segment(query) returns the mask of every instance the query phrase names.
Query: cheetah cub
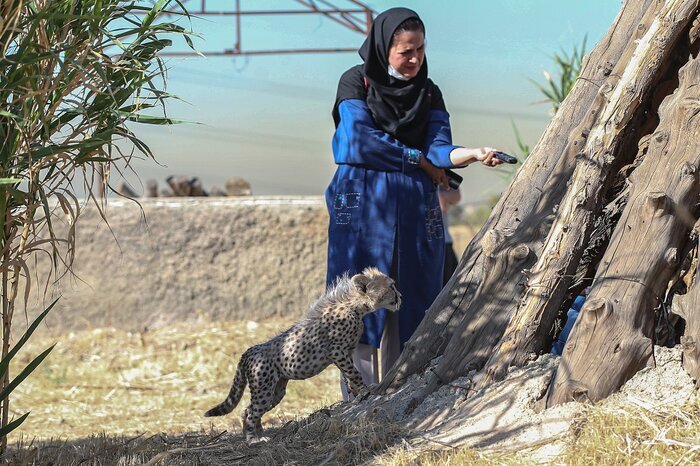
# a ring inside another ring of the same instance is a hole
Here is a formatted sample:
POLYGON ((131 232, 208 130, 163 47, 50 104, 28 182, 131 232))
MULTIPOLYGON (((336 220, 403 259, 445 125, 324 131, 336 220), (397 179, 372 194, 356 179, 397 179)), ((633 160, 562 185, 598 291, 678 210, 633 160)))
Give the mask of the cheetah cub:
POLYGON ((230 391, 225 401, 206 412, 205 416, 218 416, 230 413, 239 402, 247 383, 251 393, 251 401, 243 416, 243 426, 247 441, 260 439, 262 433, 261 418, 283 399, 289 379, 302 380, 318 374, 332 363, 339 368, 351 392, 356 396, 364 386, 361 376, 352 363, 351 351, 356 348, 363 331, 362 316, 382 307, 397 312, 401 303, 401 297, 392 279, 375 268, 366 268, 363 272, 352 277, 344 275, 313 304, 302 319, 291 327, 268 341, 249 348, 240 359, 230 391))

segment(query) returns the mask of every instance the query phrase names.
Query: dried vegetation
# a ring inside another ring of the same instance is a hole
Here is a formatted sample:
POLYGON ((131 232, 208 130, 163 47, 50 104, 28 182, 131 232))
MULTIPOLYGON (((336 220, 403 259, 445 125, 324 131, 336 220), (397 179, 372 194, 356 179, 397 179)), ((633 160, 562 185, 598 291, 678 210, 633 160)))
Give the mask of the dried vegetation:
MULTIPOLYGON (((425 435, 390 421, 380 413, 361 416, 348 423, 337 416, 338 372, 333 368, 310 380, 291 382, 285 400, 264 419, 270 443, 246 445, 240 432, 240 407, 227 418, 203 419, 202 412, 225 397, 239 355, 249 346, 285 328, 289 321, 273 320, 264 322, 184 323, 145 333, 127 333, 108 328, 56 337, 40 334, 19 357, 29 358, 32 352, 58 340, 55 352, 20 388, 14 404, 17 412, 33 411, 23 426, 10 437, 11 446, 4 460, 8 464, 45 465, 141 465, 296 464, 303 465, 344 464, 409 465, 525 465, 536 464, 531 454, 542 444, 535 442, 521 451, 505 449, 481 451, 431 440, 425 435)), ((651 393, 635 402, 632 393, 639 394, 638 387, 579 413, 567 449, 553 464, 587 465, 648 464, 697 464, 700 460, 700 400, 696 394, 687 402, 658 405, 662 393, 651 393)), ((665 359, 658 362, 670 377, 677 368, 665 359)), ((650 378, 638 383, 650 386, 650 378)))
MULTIPOLYGON (((212 419, 201 417, 204 411, 224 399, 228 391, 239 357, 245 349, 284 329, 289 321, 270 320, 263 322, 182 323, 149 332, 130 333, 112 329, 99 329, 57 337, 58 343, 51 357, 18 390, 15 405, 16 412, 33 411, 19 432, 24 439, 41 439, 57 438, 73 440, 104 432, 127 436, 217 431, 239 429, 241 408, 248 404, 245 396, 238 409, 228 417, 212 419)), ((337 382, 340 374, 332 368, 315 378, 290 383, 284 402, 265 417, 268 425, 282 424, 338 400, 337 382)), ((47 335, 35 339, 20 356, 28 358, 39 348, 55 341, 47 335)))

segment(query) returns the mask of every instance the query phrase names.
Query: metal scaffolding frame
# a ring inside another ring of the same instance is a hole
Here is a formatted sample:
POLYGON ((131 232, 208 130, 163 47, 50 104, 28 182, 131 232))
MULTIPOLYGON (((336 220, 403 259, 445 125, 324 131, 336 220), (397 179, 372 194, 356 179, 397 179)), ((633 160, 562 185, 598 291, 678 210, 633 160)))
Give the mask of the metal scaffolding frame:
MULTIPOLYGON (((333 21, 350 30, 368 36, 372 24, 374 11, 362 2, 355 0, 346 0, 355 6, 351 8, 339 8, 329 0, 291 0, 295 3, 305 8, 303 9, 290 9, 242 10, 241 5, 241 0, 230 0, 233 8, 214 10, 207 6, 207 0, 181 0, 190 15, 195 16, 230 16, 235 17, 235 42, 233 48, 221 51, 207 52, 201 52, 207 56, 235 56, 324 53, 356 52, 358 48, 298 48, 263 50, 244 50, 242 46, 242 32, 241 17, 248 16, 321 15, 333 21)), ((179 56, 188 56, 199 55, 195 52, 189 51, 187 52, 167 52, 162 55, 179 56)), ((172 15, 182 12, 171 11, 172 15)))

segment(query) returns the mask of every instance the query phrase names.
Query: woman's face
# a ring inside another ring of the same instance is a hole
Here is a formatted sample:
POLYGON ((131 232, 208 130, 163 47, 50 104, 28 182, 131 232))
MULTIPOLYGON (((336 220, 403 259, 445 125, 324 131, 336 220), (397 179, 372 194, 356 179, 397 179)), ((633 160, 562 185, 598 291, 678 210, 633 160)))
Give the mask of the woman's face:
POLYGON ((392 44, 389 50, 388 61, 393 68, 406 78, 410 79, 416 76, 424 62, 425 54, 425 40, 423 32, 419 31, 403 31, 393 37, 392 44))

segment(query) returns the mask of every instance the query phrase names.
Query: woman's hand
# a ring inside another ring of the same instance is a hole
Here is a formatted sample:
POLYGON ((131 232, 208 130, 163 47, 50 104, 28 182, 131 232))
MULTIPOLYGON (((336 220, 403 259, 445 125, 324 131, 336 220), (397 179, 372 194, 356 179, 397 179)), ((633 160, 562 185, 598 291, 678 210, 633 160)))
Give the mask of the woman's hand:
POLYGON ((476 155, 476 160, 480 161, 485 165, 490 167, 494 167, 503 163, 501 159, 495 157, 494 155, 497 150, 490 147, 482 147, 478 149, 480 153, 476 155))
POLYGON ((493 167, 501 164, 503 161, 495 157, 494 154, 497 150, 490 147, 470 148, 459 147, 452 150, 449 157, 454 165, 461 168, 467 166, 475 161, 479 161, 486 166, 493 167))
POLYGON ((419 164, 419 167, 427 173, 431 178, 434 183, 439 186, 449 189, 449 185, 447 176, 444 169, 436 167, 429 162, 426 157, 421 157, 419 164))

